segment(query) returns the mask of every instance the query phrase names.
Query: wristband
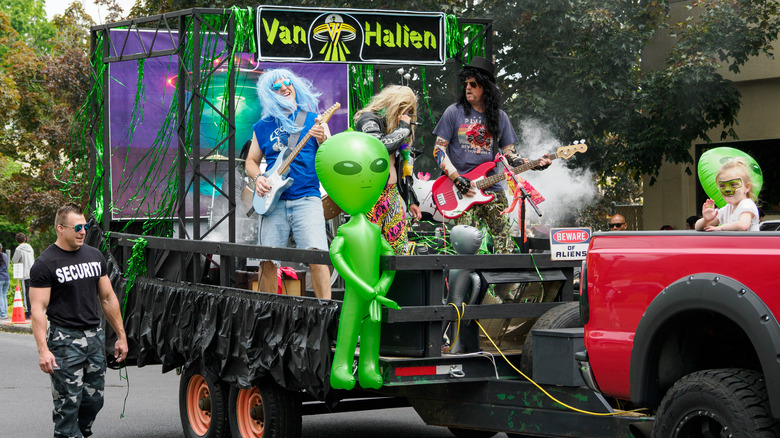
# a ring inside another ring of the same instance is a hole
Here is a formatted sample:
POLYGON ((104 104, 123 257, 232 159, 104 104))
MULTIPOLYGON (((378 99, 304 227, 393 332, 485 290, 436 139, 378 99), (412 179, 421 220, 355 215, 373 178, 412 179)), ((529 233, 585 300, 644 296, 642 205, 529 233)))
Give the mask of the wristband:
POLYGON ((471 187, 471 180, 462 176, 460 176, 453 181, 455 186, 461 194, 466 195, 469 191, 471 187))

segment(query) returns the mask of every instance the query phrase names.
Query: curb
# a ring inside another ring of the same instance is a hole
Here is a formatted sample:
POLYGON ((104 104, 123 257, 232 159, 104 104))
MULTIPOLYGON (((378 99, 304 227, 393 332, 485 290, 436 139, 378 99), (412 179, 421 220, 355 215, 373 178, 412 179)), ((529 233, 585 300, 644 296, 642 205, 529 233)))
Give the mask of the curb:
POLYGON ((4 323, 0 323, 0 332, 16 333, 25 334, 32 334, 32 329, 30 324, 18 324, 4 323))

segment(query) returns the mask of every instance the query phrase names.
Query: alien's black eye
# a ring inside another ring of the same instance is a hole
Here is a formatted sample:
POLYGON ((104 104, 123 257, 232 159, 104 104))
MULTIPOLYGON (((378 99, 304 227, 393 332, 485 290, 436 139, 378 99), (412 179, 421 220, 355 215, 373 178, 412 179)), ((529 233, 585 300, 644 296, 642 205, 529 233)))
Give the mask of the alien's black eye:
POLYGON ((359 173, 362 171, 362 167, 356 162, 346 160, 348 161, 343 161, 339 162, 334 165, 334 170, 338 173, 344 175, 354 175, 359 173))
POLYGON ((388 160, 383 158, 380 158, 375 160, 371 163, 370 168, 373 172, 378 173, 384 172, 388 167, 388 160))

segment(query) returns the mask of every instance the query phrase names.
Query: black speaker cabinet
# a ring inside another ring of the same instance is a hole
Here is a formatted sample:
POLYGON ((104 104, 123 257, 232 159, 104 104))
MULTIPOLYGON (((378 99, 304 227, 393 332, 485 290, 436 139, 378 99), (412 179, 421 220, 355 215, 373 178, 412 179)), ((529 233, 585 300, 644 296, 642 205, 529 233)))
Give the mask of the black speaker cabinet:
MULTIPOLYGON (((386 356, 420 357, 424 356, 429 326, 427 322, 391 323, 383 322, 381 331, 380 354, 386 356)), ((407 306, 423 306, 428 305, 429 278, 426 271, 397 271, 393 283, 387 295, 402 307, 407 306)))

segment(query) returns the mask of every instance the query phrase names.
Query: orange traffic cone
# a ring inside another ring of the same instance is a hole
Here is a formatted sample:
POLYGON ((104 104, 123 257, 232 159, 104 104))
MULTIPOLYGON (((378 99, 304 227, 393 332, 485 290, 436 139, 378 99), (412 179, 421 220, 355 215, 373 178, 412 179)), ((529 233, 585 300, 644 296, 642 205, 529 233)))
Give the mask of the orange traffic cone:
POLYGON ((17 283, 15 291, 13 308, 12 319, 11 324, 25 324, 26 320, 24 310, 21 294, 18 282, 17 283))

